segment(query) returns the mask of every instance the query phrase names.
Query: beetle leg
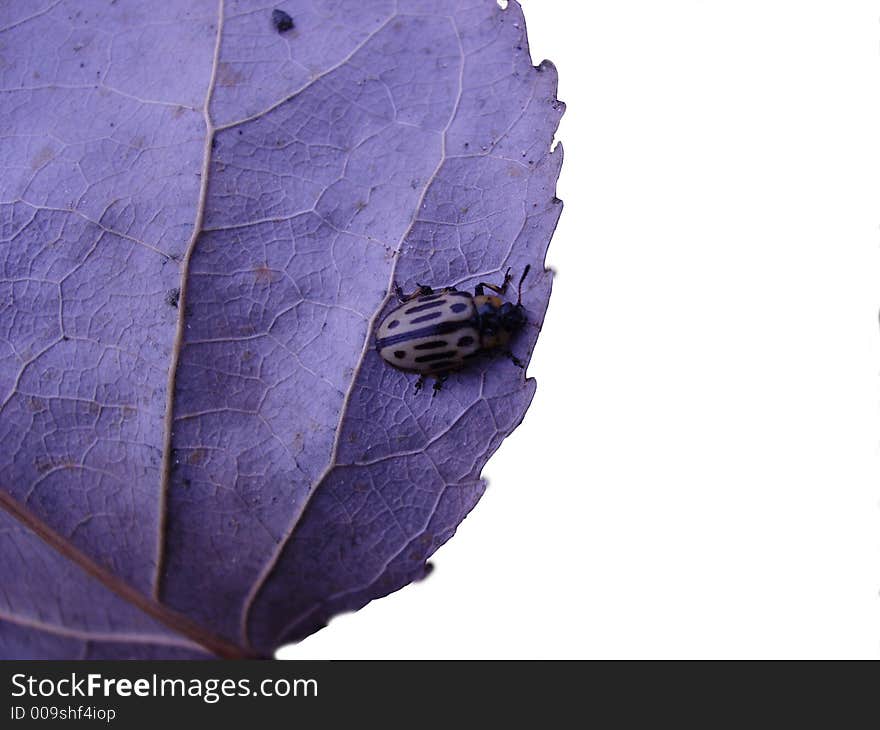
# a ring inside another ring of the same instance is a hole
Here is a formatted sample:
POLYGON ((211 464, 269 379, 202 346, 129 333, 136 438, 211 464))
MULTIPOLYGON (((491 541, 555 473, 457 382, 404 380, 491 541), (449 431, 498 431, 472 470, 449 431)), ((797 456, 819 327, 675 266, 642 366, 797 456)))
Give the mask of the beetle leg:
POLYGON ((420 392, 424 384, 425 379, 425 375, 420 375, 416 381, 414 388, 416 393, 420 392))
POLYGON ((504 355, 510 359, 515 365, 521 369, 525 369, 525 365, 522 360, 515 356, 511 351, 508 350, 504 352, 504 355))
POLYGON ((509 266, 504 277, 503 284, 499 286, 484 282, 479 283, 475 288, 475 294, 478 296, 484 296, 484 287, 503 295, 505 294, 509 283, 511 279, 510 268, 509 266))
POLYGON ((395 286, 395 293, 398 299, 402 304, 420 296, 432 295, 434 291, 431 287, 417 284, 417 289, 409 295, 404 294, 402 288, 398 285, 395 286))
POLYGON ((432 398, 436 396, 438 392, 442 389, 443 385, 449 376, 447 372, 436 376, 435 381, 433 385, 433 389, 432 398))

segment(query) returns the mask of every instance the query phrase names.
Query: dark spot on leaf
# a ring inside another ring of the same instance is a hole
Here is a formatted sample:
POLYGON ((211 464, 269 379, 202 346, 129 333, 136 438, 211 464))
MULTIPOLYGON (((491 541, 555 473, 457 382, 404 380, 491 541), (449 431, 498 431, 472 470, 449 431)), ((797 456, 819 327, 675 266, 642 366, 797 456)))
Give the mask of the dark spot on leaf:
POLYGON ((256 267, 253 270, 256 276, 256 280, 260 283, 265 284, 271 283, 275 278, 275 273, 267 264, 261 264, 256 267))
POLYGON ((165 302, 172 307, 177 308, 178 306, 180 294, 180 289, 175 287, 166 293, 165 302))
POLYGON ((55 461, 50 458, 38 457, 34 459, 33 463, 38 473, 45 474, 58 466, 55 461))
POLYGON ((187 460, 189 464, 194 465, 198 465, 204 462, 206 455, 205 450, 200 448, 192 451, 189 455, 187 460))
POLYGON ((294 23, 292 17, 284 11, 279 9, 274 9, 272 12, 272 23, 278 33, 284 33, 294 28, 294 23))
POLYGON ((31 161, 31 168, 35 170, 43 166, 47 162, 54 158, 54 152, 50 146, 44 146, 31 161))
POLYGON ((227 62, 222 62, 217 65, 216 81, 218 86, 225 87, 232 87, 237 85, 244 80, 243 75, 227 62))

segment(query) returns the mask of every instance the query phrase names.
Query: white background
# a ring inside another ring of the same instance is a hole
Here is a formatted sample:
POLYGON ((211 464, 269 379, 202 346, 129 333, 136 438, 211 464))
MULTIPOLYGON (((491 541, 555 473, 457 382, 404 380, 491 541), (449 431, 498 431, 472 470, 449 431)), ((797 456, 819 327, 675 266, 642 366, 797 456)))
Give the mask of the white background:
POLYGON ((333 621, 328 628, 280 654, 284 658, 588 658, 877 657, 880 653, 880 501, 878 458, 880 374, 880 3, 859 1, 523 0, 533 60, 552 59, 560 71, 559 97, 569 105, 557 136, 566 148, 559 193, 566 206, 547 261, 558 273, 546 325, 529 371, 540 387, 525 421, 488 464, 489 491, 449 544, 436 553, 432 578, 333 621))

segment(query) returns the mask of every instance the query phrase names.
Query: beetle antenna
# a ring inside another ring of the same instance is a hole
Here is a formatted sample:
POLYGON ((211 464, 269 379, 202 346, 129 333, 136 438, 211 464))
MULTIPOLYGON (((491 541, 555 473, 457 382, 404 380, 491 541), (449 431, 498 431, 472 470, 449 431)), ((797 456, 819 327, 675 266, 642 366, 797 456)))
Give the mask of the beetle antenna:
POLYGON ((528 274, 530 270, 530 264, 525 267, 525 268, 521 277, 519 281, 518 288, 518 295, 517 304, 519 305, 521 302, 521 290, 523 282, 528 274))

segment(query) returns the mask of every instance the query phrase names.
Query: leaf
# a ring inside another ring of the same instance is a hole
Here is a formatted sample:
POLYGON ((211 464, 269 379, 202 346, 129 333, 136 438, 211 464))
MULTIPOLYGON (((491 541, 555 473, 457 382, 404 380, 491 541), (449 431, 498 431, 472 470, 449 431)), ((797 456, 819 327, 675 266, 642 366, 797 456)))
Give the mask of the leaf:
POLYGON ((283 2, 277 9, 241 0, 144 3, 133 0, 18 0, 0 5, 0 166, 0 303, 0 439, 0 651, 5 658, 260 656, 425 575, 427 558, 450 536, 484 491, 483 464, 523 417, 535 385, 505 359, 483 359, 450 379, 440 397, 414 393, 413 378, 385 366, 371 346, 373 325, 391 306, 391 283, 472 286, 533 264, 523 297, 532 325, 513 348, 527 360, 549 298, 550 276, 540 264, 562 207, 553 192, 563 154, 549 149, 561 112, 552 64, 531 65, 521 11, 514 1, 504 11, 492 0, 338 0, 283 2))

